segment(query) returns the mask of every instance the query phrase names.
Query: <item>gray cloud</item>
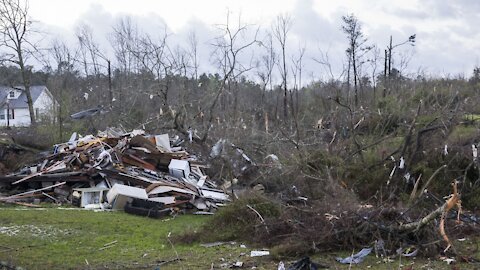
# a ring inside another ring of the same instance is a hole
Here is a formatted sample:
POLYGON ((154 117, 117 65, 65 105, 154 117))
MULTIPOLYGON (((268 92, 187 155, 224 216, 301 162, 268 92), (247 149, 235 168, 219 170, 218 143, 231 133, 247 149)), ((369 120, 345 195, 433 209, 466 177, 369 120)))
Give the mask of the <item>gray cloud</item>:
MULTIPOLYGON (((322 15, 317 12, 319 3, 312 0, 296 0, 290 12, 293 22, 287 46, 289 59, 298 55, 298 47, 305 46, 307 50, 304 58, 305 74, 314 73, 316 77, 324 77, 324 70, 312 59, 320 57, 320 52, 327 53, 337 73, 341 72, 345 60, 346 38, 341 29, 341 17, 354 11, 361 22, 369 43, 377 45, 382 51, 387 47, 390 35, 393 35, 394 43, 404 41, 412 34, 417 33, 417 42, 415 47, 403 46, 396 49, 395 54, 413 54, 409 67, 409 71, 415 71, 420 67, 441 74, 470 73, 477 60, 480 50, 480 33, 477 29, 477 25, 480 20, 480 1, 474 0, 442 1, 431 0, 419 1, 411 7, 403 6, 398 1, 386 8, 384 1, 368 1, 360 5, 330 7, 328 15, 322 15)), ((101 4, 94 4, 80 16, 74 26, 89 25, 93 32, 96 42, 100 44, 102 50, 111 51, 109 38, 112 28, 121 17, 129 16, 140 31, 155 36, 161 35, 165 26, 171 34, 170 39, 172 46, 181 46, 188 50, 188 36, 193 30, 199 39, 199 58, 202 71, 215 72, 211 61, 212 41, 220 33, 214 25, 206 24, 203 18, 190 17, 185 25, 174 32, 168 26, 165 20, 156 14, 130 15, 127 10, 122 14, 113 14, 101 4)), ((65 40, 72 45, 75 41, 75 29, 68 29, 61 26, 47 25, 40 22, 39 27, 49 33, 44 42, 57 38, 65 40)), ((249 62, 253 53, 260 54, 259 50, 256 46, 252 51, 246 53, 239 59, 243 62, 249 62)), ((261 33, 270 30, 270 25, 263 25, 261 33)), ((256 27, 252 27, 247 36, 251 36, 256 27)))
POLYGON ((426 18, 430 16, 429 13, 423 10, 418 10, 402 8, 398 8, 400 9, 395 9, 393 10, 385 9, 394 15, 403 19, 408 19, 421 20, 426 18))

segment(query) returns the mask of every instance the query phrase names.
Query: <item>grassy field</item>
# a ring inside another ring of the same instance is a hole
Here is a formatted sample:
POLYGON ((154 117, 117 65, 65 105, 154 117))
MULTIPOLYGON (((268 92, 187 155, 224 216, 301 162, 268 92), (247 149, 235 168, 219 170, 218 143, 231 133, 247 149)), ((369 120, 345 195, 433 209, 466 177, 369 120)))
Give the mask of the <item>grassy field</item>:
MULTIPOLYGON (((97 212, 82 210, 75 208, 29 208, 0 205, 0 261, 7 262, 28 269, 212 269, 226 268, 238 261, 244 262, 244 269, 276 269, 279 261, 276 257, 249 257, 250 251, 258 248, 242 247, 240 243, 228 243, 213 247, 204 247, 197 243, 186 245, 171 242, 171 238, 184 232, 194 231, 208 221, 208 216, 185 215, 159 220, 135 216, 120 212, 97 212)), ((412 260, 394 261, 388 264, 382 263, 374 256, 369 256, 367 261, 358 266, 352 266, 353 269, 406 269, 407 266, 413 265, 415 269, 453 269, 442 261, 412 260)), ((331 267, 329 269, 349 269, 349 266, 340 265, 334 261, 335 254, 313 256, 315 260, 331 267)), ((461 269, 479 269, 477 265, 461 265, 461 269)), ((345 252, 337 255, 349 255, 345 252)))
POLYGON ((194 230, 205 223, 209 217, 203 216, 186 215, 158 220, 131 215, 121 212, 97 212, 82 210, 75 208, 29 208, 0 206, 0 261, 9 261, 16 265, 29 269, 153 269, 157 266, 162 265, 161 269, 209 269, 212 263, 217 266, 246 260, 242 259, 250 250, 240 247, 240 243, 230 244, 207 248, 196 244, 189 245, 173 244, 170 238, 180 233, 194 230), (165 263, 178 258, 181 260, 165 263))

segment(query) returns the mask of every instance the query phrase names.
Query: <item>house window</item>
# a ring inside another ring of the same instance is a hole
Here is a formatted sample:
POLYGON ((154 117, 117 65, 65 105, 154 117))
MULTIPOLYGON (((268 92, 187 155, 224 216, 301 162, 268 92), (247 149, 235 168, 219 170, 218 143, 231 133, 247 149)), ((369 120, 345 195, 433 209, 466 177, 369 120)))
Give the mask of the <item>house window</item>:
POLYGON ((11 112, 9 112, 8 117, 10 119, 15 119, 15 116, 14 109, 11 109, 11 112))
POLYGON ((5 120, 5 115, 3 111, 3 109, 0 113, 0 120, 5 120))
POLYGON ((16 97, 15 96, 15 92, 14 91, 10 91, 9 93, 9 97, 12 98, 16 97))

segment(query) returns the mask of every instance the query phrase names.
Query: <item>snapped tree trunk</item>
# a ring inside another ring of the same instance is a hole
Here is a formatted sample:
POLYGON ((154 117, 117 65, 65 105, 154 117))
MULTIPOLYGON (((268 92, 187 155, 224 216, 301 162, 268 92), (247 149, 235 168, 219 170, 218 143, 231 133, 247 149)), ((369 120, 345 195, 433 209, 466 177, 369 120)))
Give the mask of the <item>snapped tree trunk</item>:
POLYGON ((107 60, 108 76, 108 82, 109 94, 110 104, 112 108, 113 106, 113 102, 114 98, 113 93, 112 79, 111 68, 111 61, 109 60, 107 60))
POLYGON ((393 51, 392 44, 392 36, 390 36, 390 42, 388 56, 388 74, 389 78, 391 76, 392 68, 392 49, 393 51))
POLYGON ((357 78, 357 74, 356 59, 355 50, 353 50, 352 55, 353 72, 354 84, 355 106, 359 105, 358 104, 358 91, 357 78))

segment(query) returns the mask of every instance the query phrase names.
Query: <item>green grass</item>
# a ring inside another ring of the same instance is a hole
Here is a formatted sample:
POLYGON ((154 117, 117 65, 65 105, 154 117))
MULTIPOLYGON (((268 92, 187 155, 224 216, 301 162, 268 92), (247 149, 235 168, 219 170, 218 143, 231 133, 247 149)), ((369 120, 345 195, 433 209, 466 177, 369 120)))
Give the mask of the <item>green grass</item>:
MULTIPOLYGON (((48 204, 41 208, 29 208, 0 204, 0 261, 5 262, 28 269, 154 269, 164 261, 176 260, 178 252, 179 260, 161 266, 161 269, 209 269, 213 263, 216 269, 223 264, 231 264, 237 261, 242 261, 248 266, 257 266, 257 269, 272 269, 274 263, 267 258, 251 258, 246 255, 254 248, 240 248, 241 243, 229 243, 215 247, 202 247, 200 243, 184 244, 170 242, 168 236, 171 232, 171 240, 182 233, 192 233, 210 220, 212 216, 181 215, 174 218, 153 219, 131 215, 123 212, 96 212, 72 208, 55 208, 48 204), (106 249, 100 250, 104 245, 117 240, 117 243, 106 249)), ((219 228, 212 228, 213 232, 219 228)))
POLYGON ((478 129, 476 126, 468 125, 457 125, 453 130, 449 136, 448 139, 449 143, 454 144, 459 144, 461 145, 465 143, 469 143, 470 141, 478 136, 478 129))
MULTIPOLYGON (((251 251, 262 247, 253 247, 247 244, 247 248, 240 247, 241 243, 231 243, 209 248, 200 246, 200 243, 186 244, 173 243, 173 248, 167 236, 171 233, 172 237, 185 233, 192 233, 208 223, 211 217, 205 216, 184 215, 159 220, 135 216, 120 212, 96 212, 83 210, 47 207, 39 209, 0 205, 0 261, 8 262, 26 269, 155 269, 163 261, 168 261, 178 257, 182 260, 162 265, 160 269, 209 269, 213 263, 215 269, 220 269, 222 265, 229 265, 237 261, 242 261, 246 270, 255 266, 259 269, 276 269, 280 258, 273 256, 254 258, 247 256, 251 251), (112 241, 118 241, 109 248, 99 250, 112 241)), ((373 269, 398 269, 399 262, 385 263, 371 255, 362 265, 352 266, 352 269, 365 269, 369 266, 373 269)), ((334 261, 335 256, 349 256, 348 251, 337 254, 318 254, 313 256, 315 261, 328 265, 333 269, 349 269, 349 265, 340 265, 334 261)), ((428 264, 431 269, 452 269, 443 262, 420 259, 418 260, 402 260, 403 265, 415 264, 415 269, 428 264)), ((471 265, 462 265, 461 269, 476 269, 471 265)), ((220 231, 220 228, 211 228, 212 232, 220 231)), ((285 261, 291 262, 294 258, 285 261)))
POLYGON ((480 114, 467 114, 463 116, 463 119, 469 121, 479 121, 480 119, 480 114))
MULTIPOLYGON (((0 259, 4 261, 8 260, 27 269, 71 269, 84 268, 87 263, 92 266, 117 265, 121 268, 153 264, 160 260, 170 260, 176 258, 176 254, 167 238, 170 232, 173 236, 182 232, 192 231, 204 224, 208 217, 187 215, 159 220, 140 217, 119 212, 96 212, 73 209, 26 209, 18 207, 0 208, 0 242, 3 249, 0 253, 0 259), (114 241, 118 242, 109 248, 100 250, 104 245, 114 241)), ((179 245, 175 247, 181 258, 195 250, 199 247, 179 245)))

